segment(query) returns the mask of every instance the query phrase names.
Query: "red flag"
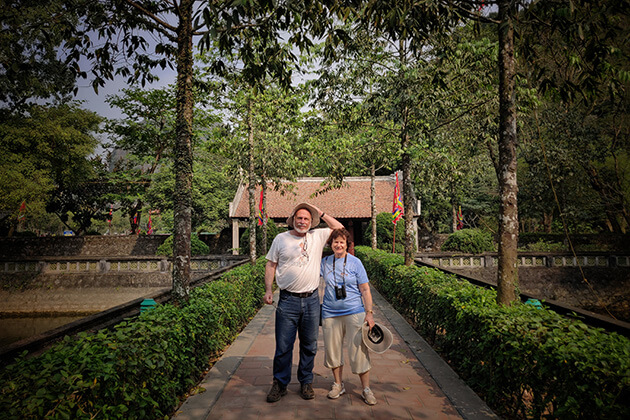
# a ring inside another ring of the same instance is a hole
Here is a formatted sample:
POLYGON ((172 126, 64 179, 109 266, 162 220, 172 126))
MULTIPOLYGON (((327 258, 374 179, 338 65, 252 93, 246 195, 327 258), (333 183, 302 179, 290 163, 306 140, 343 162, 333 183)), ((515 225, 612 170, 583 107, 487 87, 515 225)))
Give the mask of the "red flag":
POLYGON ((153 233, 152 223, 151 216, 151 212, 149 211, 148 221, 147 228, 147 234, 150 235, 153 233))
POLYGON ((261 190, 259 202, 258 222, 258 226, 264 225, 263 224, 263 189, 261 185, 261 190))
POLYGON ((134 226, 136 230, 135 232, 138 236, 140 232, 140 229, 137 223, 138 213, 136 212, 133 218, 133 226, 134 226))
POLYGON ((463 214, 461 208, 461 206, 459 206, 459 209, 457 215, 457 230, 461 230, 463 227, 463 214))
POLYGON ((399 183, 398 179, 398 175, 396 172, 396 182, 394 192, 393 203, 392 218, 393 218, 392 222, 396 225, 398 220, 404 215, 403 203, 400 196, 399 183))
POLYGON ((20 222, 24 220, 25 216, 26 207, 25 200, 21 203, 18 213, 17 220, 20 222))

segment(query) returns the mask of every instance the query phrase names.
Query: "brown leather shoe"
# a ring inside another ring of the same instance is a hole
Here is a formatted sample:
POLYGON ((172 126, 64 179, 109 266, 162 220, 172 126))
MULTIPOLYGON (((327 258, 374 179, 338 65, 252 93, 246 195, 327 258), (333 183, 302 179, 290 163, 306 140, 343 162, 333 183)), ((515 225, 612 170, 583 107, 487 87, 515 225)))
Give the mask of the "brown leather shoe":
POLYGON ((306 383, 301 385, 300 395, 303 399, 307 400, 314 399, 315 395, 311 385, 310 383, 306 383))
POLYGON ((274 378, 272 387, 267 395, 267 402, 271 402, 270 403, 279 401, 282 397, 287 394, 286 386, 283 386, 278 380, 274 378))

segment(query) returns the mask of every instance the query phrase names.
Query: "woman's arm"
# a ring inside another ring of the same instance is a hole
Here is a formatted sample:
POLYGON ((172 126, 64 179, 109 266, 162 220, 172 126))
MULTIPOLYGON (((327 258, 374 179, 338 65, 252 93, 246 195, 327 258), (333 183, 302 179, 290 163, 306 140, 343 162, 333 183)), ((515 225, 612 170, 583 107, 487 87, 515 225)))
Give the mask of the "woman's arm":
POLYGON ((366 315, 365 316, 365 321, 369 326, 370 330, 374 326, 375 322, 373 316, 373 303, 369 284, 367 282, 359 285, 359 289, 361 293, 365 310, 366 315))

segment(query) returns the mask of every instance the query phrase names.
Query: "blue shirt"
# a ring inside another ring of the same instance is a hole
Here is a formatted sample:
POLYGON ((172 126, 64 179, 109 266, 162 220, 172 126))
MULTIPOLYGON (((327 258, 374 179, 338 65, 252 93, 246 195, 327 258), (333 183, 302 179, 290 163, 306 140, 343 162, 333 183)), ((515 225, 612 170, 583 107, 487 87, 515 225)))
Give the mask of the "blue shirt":
POLYGON ((344 269, 344 258, 336 259, 333 254, 322 259, 320 274, 324 279, 326 285, 322 309, 322 317, 327 318, 354 314, 364 312, 364 308, 359 286, 369 282, 368 276, 362 263, 358 258, 348 253, 344 269), (345 278, 346 298, 338 300, 335 293, 335 283, 340 288, 344 282, 345 278), (335 272, 333 272, 333 260, 335 272))

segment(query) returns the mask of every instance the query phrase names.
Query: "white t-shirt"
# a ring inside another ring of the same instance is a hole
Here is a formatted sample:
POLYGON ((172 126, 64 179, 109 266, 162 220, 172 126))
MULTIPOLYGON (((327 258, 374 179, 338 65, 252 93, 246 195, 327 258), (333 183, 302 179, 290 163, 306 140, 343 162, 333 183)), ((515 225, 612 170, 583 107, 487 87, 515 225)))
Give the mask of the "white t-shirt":
POLYGON ((309 292, 319 288, 320 268, 323 249, 332 229, 328 228, 312 229, 303 237, 293 235, 288 231, 277 235, 274 239, 266 257, 270 261, 277 263, 275 277, 278 287, 282 290, 298 293, 309 292))

